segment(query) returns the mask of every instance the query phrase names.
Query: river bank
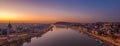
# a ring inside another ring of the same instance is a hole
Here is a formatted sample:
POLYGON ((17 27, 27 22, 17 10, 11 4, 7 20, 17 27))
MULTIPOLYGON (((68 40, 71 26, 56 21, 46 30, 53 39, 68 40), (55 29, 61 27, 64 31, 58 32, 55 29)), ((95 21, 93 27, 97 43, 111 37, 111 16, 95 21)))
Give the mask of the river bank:
POLYGON ((85 33, 89 35, 97 38, 108 42, 114 45, 115 46, 120 46, 120 43, 118 43, 113 39, 111 37, 107 37, 94 34, 87 32, 87 29, 86 28, 76 27, 74 26, 69 28, 76 29, 77 29, 77 30, 85 33))
POLYGON ((52 29, 53 25, 52 27, 51 25, 47 27, 41 30, 40 30, 37 32, 30 33, 26 33, 20 34, 16 37, 16 34, 10 34, 10 38, 11 37, 9 40, 6 36, 0 38, 0 46, 13 42, 21 40, 24 40, 29 38, 34 37, 38 35, 43 34, 46 32, 47 32, 52 29))

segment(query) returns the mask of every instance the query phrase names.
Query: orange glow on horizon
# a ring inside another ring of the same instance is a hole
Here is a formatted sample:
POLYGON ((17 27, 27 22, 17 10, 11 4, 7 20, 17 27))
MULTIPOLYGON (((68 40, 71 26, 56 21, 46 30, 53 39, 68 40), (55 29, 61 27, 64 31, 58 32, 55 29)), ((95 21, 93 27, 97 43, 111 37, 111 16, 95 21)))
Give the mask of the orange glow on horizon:
MULTIPOLYGON (((58 21, 56 19, 52 18, 20 18, 16 19, 11 19, 10 18, 11 22, 15 23, 20 22, 20 23, 23 22, 27 23, 28 22, 33 23, 46 22, 53 22, 58 21)), ((5 19, 7 20, 3 19, 5 20, 1 19, 0 18, 0 22, 8 22, 10 20, 5 19)))
POLYGON ((58 21, 53 17, 42 17, 44 16, 40 17, 37 17, 32 15, 32 16, 21 15, 16 13, 10 12, 2 12, 4 11, 0 12, 0 22, 5 22, 5 23, 9 21, 10 19, 11 21, 16 23, 17 22, 34 22, 32 23, 41 22, 51 22, 58 21))
POLYGON ((28 11, 20 12, 22 11, 16 11, 8 9, 9 10, 3 9, 1 10, 0 11, 0 23, 5 23, 9 22, 9 20, 14 23, 20 23, 25 22, 26 23, 30 22, 34 23, 45 22, 55 22, 59 19, 54 18, 56 17, 46 16, 46 14, 39 14, 31 13, 28 11), (41 16, 40 17, 40 15, 41 15, 41 16))

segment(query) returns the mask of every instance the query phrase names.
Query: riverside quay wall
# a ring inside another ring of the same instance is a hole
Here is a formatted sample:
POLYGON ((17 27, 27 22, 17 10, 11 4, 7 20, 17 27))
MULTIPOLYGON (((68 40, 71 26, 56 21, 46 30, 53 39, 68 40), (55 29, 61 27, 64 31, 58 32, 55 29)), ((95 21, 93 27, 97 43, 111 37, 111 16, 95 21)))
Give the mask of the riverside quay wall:
POLYGON ((79 23, 75 23, 63 22, 59 22, 54 25, 60 25, 70 28, 80 31, 92 36, 97 38, 108 42, 116 46, 120 46, 120 23, 116 22, 105 22, 91 23, 84 24, 82 23, 83 24, 79 23))
POLYGON ((18 34, 14 33, 15 34, 9 34, 9 38, 6 36, 4 36, 0 37, 0 45, 4 45, 9 43, 18 41, 23 40, 29 39, 29 38, 38 36, 43 34, 49 31, 50 30, 52 30, 53 26, 49 24, 45 24, 47 25, 42 25, 42 29, 41 27, 39 28, 35 27, 37 28, 33 30, 28 30, 31 32, 24 32, 24 31, 18 34))

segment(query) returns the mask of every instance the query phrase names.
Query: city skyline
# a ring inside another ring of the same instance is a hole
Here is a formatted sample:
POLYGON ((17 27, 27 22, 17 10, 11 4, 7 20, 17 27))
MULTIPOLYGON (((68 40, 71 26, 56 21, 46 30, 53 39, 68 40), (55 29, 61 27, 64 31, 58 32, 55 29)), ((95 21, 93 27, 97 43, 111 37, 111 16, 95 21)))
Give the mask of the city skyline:
POLYGON ((43 23, 51 23, 61 21, 76 22, 88 23, 89 22, 120 22, 120 8, 119 10, 120 6, 119 3, 120 1, 116 0, 94 0, 90 1, 86 0, 79 0, 81 1, 76 0, 72 1, 74 0, 49 0, 51 1, 46 0, 42 1, 44 0, 10 0, 12 1, 6 0, 1 0, 0 3, 0 20, 1 24, 3 22, 8 22, 10 19, 13 23, 16 22, 25 22, 40 23, 40 22, 43 23))

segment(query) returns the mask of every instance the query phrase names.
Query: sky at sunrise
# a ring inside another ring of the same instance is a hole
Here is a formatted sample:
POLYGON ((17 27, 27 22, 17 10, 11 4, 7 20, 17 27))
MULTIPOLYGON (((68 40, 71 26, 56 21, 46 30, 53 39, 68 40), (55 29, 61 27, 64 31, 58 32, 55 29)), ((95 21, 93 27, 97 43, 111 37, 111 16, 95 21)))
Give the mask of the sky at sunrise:
POLYGON ((48 23, 61 21, 74 22, 120 22, 120 0, 0 0, 0 22, 8 22, 8 20, 11 20, 13 22, 38 22, 38 23, 42 22, 46 23, 46 22, 48 23))

